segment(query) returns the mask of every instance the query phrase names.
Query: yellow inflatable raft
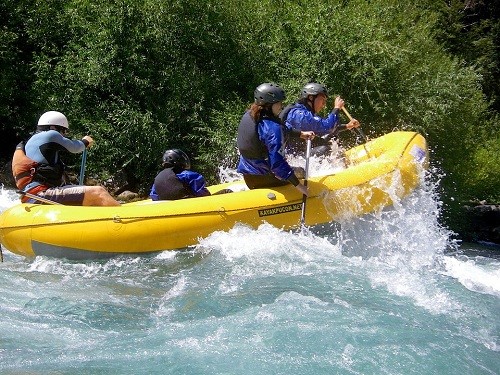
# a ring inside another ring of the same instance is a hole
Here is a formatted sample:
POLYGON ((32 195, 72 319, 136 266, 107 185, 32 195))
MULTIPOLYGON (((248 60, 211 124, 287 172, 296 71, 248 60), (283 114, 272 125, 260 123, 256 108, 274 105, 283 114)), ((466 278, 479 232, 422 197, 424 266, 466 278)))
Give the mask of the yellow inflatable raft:
MULTIPOLYGON (((13 253, 29 257, 40 255, 78 259, 104 258, 124 254, 152 253, 167 250, 185 248, 195 244, 202 238, 217 230, 228 230, 238 223, 244 223, 256 228, 265 221, 284 230, 299 226, 301 216, 302 196, 292 185, 281 187, 238 191, 231 193, 174 201, 163 201, 155 202, 148 200, 125 204, 118 207, 81 207, 40 204, 19 204, 4 211, 0 217, 0 243, 13 253)), ((346 151, 347 168, 328 175, 311 177, 308 182, 310 194, 306 205, 305 222, 307 226, 342 220, 378 210, 407 195, 419 184, 423 169, 427 167, 428 153, 425 139, 416 132, 393 132, 346 151)), ((225 189, 239 190, 244 183, 239 181, 208 187, 212 193, 225 189)))

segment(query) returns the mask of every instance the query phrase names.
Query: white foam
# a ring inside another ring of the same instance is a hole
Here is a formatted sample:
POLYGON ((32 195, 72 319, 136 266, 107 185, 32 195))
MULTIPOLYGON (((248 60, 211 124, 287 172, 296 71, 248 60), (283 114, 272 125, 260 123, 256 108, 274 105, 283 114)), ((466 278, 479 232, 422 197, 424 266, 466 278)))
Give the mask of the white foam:
POLYGON ((20 203, 19 195, 18 195, 14 190, 5 188, 3 184, 0 188, 0 212, 2 212, 7 209, 15 205, 20 203))
POLYGON ((470 259, 467 257, 463 256, 459 258, 453 257, 445 257, 443 260, 445 267, 445 274, 456 279, 465 287, 471 291, 500 297, 500 262, 488 259, 484 259, 483 264, 478 264, 478 260, 470 259))
POLYGON ((159 305, 158 309, 154 312, 157 317, 162 317, 169 316, 175 312, 175 307, 171 305, 171 301, 187 292, 188 286, 188 281, 185 276, 180 276, 176 281, 175 285, 167 291, 161 299, 159 305))

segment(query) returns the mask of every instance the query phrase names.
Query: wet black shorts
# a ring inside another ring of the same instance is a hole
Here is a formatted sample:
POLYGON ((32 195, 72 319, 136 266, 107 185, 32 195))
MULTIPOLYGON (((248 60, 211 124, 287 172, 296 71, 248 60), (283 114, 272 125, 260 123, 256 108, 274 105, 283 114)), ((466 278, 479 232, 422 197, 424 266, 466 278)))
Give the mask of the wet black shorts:
POLYGON ((259 175, 243 174, 245 182, 249 189, 255 189, 259 188, 270 187, 281 186, 289 184, 289 182, 278 179, 273 174, 259 175))
MULTIPOLYGON (((85 186, 77 185, 67 185, 65 186, 50 188, 44 191, 37 194, 39 196, 53 201, 59 203, 66 205, 82 205, 84 197, 85 191, 85 186)), ((30 199, 30 203, 41 203, 34 200, 34 199, 30 199)))

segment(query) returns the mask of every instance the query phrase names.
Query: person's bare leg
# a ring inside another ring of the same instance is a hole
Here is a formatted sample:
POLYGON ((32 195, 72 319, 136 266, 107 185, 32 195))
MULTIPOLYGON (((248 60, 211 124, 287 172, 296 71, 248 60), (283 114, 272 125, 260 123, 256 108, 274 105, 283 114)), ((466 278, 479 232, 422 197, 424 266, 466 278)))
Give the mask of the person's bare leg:
POLYGON ((100 186, 85 186, 85 193, 82 205, 85 206, 118 206, 121 204, 113 198, 104 187, 100 186))

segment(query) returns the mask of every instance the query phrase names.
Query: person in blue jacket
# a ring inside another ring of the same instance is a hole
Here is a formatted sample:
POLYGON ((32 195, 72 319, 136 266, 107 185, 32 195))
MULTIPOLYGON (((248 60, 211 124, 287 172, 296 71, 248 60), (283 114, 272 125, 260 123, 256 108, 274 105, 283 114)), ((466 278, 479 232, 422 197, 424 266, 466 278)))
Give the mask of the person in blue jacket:
MULTIPOLYGON (((287 129, 291 131, 314 131, 317 136, 313 142, 313 155, 316 147, 328 145, 328 140, 340 131, 359 127, 359 121, 353 118, 348 124, 341 124, 339 112, 344 105, 344 100, 338 96, 334 99, 334 107, 327 117, 322 117, 318 114, 326 105, 328 97, 327 90, 324 85, 314 82, 310 82, 303 87, 299 100, 295 103, 291 104, 284 108, 280 115, 280 119, 287 129)), ((294 138, 290 138, 287 143, 287 152, 296 154, 304 149, 304 146, 294 138)))
POLYGON ((162 200, 174 200, 197 197, 207 196, 211 195, 206 187, 206 183, 204 177, 198 173, 190 170, 191 166, 189 157, 181 149, 171 149, 164 152, 162 165, 164 169, 156 176, 150 194, 150 198, 155 201, 162 200))
MULTIPOLYGON (((247 186, 252 189, 285 185, 291 183, 303 194, 307 195, 307 188, 300 182, 293 169, 285 159, 285 133, 278 116, 283 107, 282 102, 285 98, 284 90, 274 83, 263 83, 254 90, 254 102, 242 117, 238 128, 237 143, 240 155, 237 171, 242 174, 247 186)), ((314 132, 305 132, 295 131, 293 135, 307 139, 314 139, 314 132)))

